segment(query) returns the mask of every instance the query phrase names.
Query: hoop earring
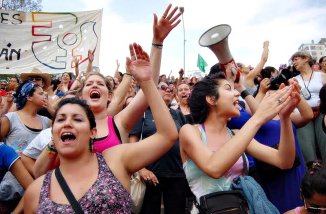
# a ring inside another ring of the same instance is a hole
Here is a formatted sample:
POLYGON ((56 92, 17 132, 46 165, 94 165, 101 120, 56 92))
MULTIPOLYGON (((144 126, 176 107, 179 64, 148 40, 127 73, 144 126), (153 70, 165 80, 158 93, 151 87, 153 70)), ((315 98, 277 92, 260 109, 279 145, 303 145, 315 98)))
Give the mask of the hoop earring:
POLYGON ((89 150, 91 153, 95 153, 94 144, 94 140, 92 137, 89 142, 89 150))

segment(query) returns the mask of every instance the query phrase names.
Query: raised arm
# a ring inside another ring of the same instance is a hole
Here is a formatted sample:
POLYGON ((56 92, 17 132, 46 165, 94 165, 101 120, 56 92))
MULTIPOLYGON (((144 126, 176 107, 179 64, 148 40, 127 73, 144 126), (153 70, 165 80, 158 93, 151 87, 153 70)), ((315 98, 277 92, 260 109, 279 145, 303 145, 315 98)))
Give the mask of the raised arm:
POLYGON ((176 141, 178 134, 175 124, 167 107, 159 93, 153 80, 151 77, 149 58, 139 45, 135 44, 130 46, 131 56, 132 57, 127 59, 127 64, 138 83, 143 91, 151 109, 155 123, 157 131, 155 134, 143 140, 139 143, 134 143, 124 144, 119 147, 110 149, 104 153, 105 157, 114 159, 123 166, 124 169, 130 174, 148 165, 156 160, 168 151, 176 141), (132 49, 136 50, 134 54, 132 49))
POLYGON ((2 103, 2 108, 0 110, 0 117, 7 113, 13 105, 14 104, 13 99, 13 98, 12 94, 8 94, 7 92, 8 96, 7 94, 6 96, 2 98, 1 105, 2 103))
POLYGON ((70 90, 74 90, 78 88, 80 86, 81 82, 81 72, 79 72, 79 59, 78 57, 74 57, 73 60, 73 61, 75 68, 75 74, 76 78, 73 82, 70 88, 70 90))
POLYGON ((88 50, 88 63, 85 75, 87 75, 92 71, 93 67, 93 66, 94 55, 95 49, 93 53, 91 50, 88 50))
POLYGON ((180 145, 181 154, 183 161, 190 159, 204 172, 211 177, 218 178, 222 176, 230 169, 243 153, 245 151, 259 129, 264 123, 271 119, 285 107, 290 101, 290 94, 292 89, 287 87, 275 93, 266 96, 255 113, 233 137, 216 151, 213 151, 203 144, 200 134, 196 126, 188 125, 184 125, 179 132, 180 145), (284 102, 278 102, 281 98, 284 102))
POLYGON ((119 69, 120 65, 119 61, 118 60, 117 58, 116 60, 116 69, 114 74, 114 78, 115 78, 119 79, 120 77, 119 69))
POLYGON ((176 87, 177 87, 181 84, 184 73, 184 70, 181 68, 178 73, 179 73, 179 78, 178 78, 176 87))
POLYGON ((56 151, 52 149, 52 150, 49 148, 54 148, 54 143, 53 145, 52 139, 49 143, 49 145, 44 149, 43 150, 36 160, 33 168, 33 172, 34 178, 37 178, 45 174, 50 168, 50 167, 54 165, 57 157, 57 152, 54 152, 56 151))
MULTIPOLYGON (((129 69, 127 65, 126 66, 126 72, 123 76, 123 78, 121 82, 118 86, 116 90, 114 91, 112 99, 108 107, 108 111, 109 115, 114 116, 120 112, 123 109, 125 101, 126 96, 128 92, 130 86, 132 82, 132 76, 129 69)), ((119 64, 118 60, 117 63, 117 69, 118 71, 119 64)))
POLYGON ((259 105, 259 104, 255 99, 252 94, 249 93, 246 89, 243 83, 243 77, 240 77, 240 79, 238 83, 234 82, 234 86, 236 90, 240 93, 241 97, 245 100, 246 106, 246 110, 252 114, 254 114, 256 111, 259 105))
MULTIPOLYGON (((158 15, 154 14, 153 30, 153 36, 150 60, 151 62, 151 69, 153 81, 157 86, 160 72, 161 57, 162 55, 163 41, 168 35, 180 22, 179 17, 182 13, 176 13, 178 8, 176 7, 170 12, 172 5, 170 4, 165 11, 162 17, 158 20, 157 16, 158 15)), ((114 119, 119 130, 123 142, 128 142, 128 134, 131 129, 136 123, 143 114, 146 109, 148 104, 141 89, 136 95, 131 102, 126 108, 116 115, 114 119)), ((135 49, 136 53, 139 51, 137 46, 135 49)))
POLYGON ((246 86, 251 87, 253 87, 255 85, 254 82, 254 78, 260 73, 264 66, 267 61, 268 57, 269 49, 269 41, 265 41, 263 44, 263 50, 260 61, 259 62, 255 67, 255 68, 248 73, 245 78, 245 80, 246 86))

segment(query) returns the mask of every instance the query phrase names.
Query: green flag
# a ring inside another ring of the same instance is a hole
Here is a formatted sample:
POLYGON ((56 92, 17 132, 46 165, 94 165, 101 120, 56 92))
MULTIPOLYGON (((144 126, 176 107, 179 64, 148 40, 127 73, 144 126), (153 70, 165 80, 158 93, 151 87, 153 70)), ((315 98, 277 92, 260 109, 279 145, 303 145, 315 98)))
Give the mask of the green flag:
POLYGON ((197 67, 203 72, 205 72, 205 68, 207 65, 207 64, 200 54, 198 54, 197 67))

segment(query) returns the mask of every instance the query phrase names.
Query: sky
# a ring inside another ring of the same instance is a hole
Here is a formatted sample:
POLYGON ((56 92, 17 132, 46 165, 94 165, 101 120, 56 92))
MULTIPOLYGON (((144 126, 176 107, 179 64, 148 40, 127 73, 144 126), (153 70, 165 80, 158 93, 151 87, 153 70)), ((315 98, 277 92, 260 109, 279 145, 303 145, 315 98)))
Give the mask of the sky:
POLYGON ((183 18, 185 32, 181 22, 169 35, 164 42, 161 70, 162 74, 177 76, 180 69, 184 67, 184 58, 186 72, 198 70, 197 65, 198 53, 207 61, 206 74, 211 66, 218 62, 216 57, 211 50, 198 44, 198 40, 205 31, 214 26, 222 24, 228 24, 233 28, 228 38, 229 48, 235 61, 254 66, 260 61, 264 41, 268 40, 270 44, 269 49, 269 57, 266 65, 277 67, 281 64, 287 63, 292 54, 297 51, 300 45, 304 43, 318 43, 321 38, 326 38, 326 0, 249 0, 245 1, 237 0, 195 0, 177 0, 173 1, 159 0, 77 0, 70 1, 65 0, 42 0, 42 10, 48 12, 71 12, 103 9, 100 55, 99 65, 101 72, 107 75, 113 75, 116 68, 116 59, 120 62, 120 72, 125 72, 125 60, 129 53, 128 44, 135 42, 141 44, 146 51, 150 52, 152 37, 153 12, 160 17, 170 2, 174 6, 184 6, 183 18))

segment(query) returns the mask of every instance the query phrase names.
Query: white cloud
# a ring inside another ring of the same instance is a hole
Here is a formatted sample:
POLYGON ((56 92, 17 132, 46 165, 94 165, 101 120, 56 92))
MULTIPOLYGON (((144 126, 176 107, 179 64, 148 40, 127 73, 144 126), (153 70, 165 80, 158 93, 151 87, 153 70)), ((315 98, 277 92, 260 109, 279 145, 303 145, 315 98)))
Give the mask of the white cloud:
POLYGON ((113 0, 90 0, 92 1, 86 0, 81 0, 81 1, 85 7, 85 10, 95 10, 100 8, 104 8, 108 6, 113 0))
MULTIPOLYGON (((255 66, 260 59, 262 45, 265 40, 270 40, 270 54, 267 64, 277 67, 282 63, 286 63, 289 58, 302 43, 308 43, 312 40, 318 42, 321 37, 326 37, 325 22, 326 6, 320 2, 318 7, 318 3, 307 0, 262 0, 240 1, 236 0, 220 1, 200 0, 202 1, 178 1, 172 3, 183 4, 185 10, 184 17, 186 33, 186 70, 196 70, 197 54, 201 54, 209 65, 207 69, 218 61, 215 56, 209 49, 198 46, 198 40, 201 34, 209 28, 216 25, 225 23, 231 25, 232 29, 229 39, 230 50, 236 61, 255 66)), ((128 44, 134 41, 139 42, 149 52, 152 35, 152 14, 143 15, 142 19, 129 19, 120 15, 121 11, 111 9, 112 4, 128 4, 122 0, 118 2, 111 0, 89 1, 83 0, 86 10, 104 8, 101 41, 100 65, 102 72, 113 75, 115 68, 115 60, 119 59, 122 66, 121 72, 124 68, 125 58, 128 54, 128 44), (144 17, 149 18, 144 21, 144 17)), ((172 69, 175 76, 183 64, 183 37, 182 22, 169 36, 164 43, 162 66, 161 72, 168 74, 172 69)), ((141 10, 147 5, 140 5, 134 10, 141 10)), ((161 8, 160 11, 152 11, 161 14, 165 8, 161 8)))

